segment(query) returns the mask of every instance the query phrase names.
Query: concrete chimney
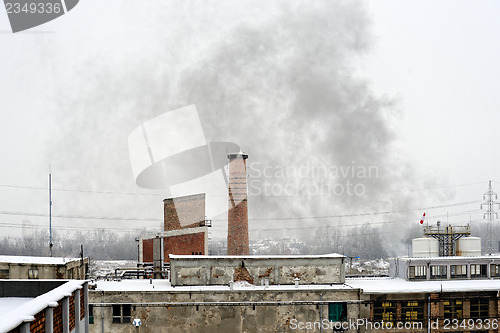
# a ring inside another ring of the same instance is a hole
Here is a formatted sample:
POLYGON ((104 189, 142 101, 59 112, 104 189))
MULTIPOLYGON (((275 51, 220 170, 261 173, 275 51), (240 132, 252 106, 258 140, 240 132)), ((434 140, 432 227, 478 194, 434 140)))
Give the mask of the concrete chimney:
POLYGON ((228 222, 227 255, 249 255, 249 249, 248 220, 247 197, 246 160, 249 156, 241 151, 237 153, 228 154, 229 164, 229 185, 228 222))

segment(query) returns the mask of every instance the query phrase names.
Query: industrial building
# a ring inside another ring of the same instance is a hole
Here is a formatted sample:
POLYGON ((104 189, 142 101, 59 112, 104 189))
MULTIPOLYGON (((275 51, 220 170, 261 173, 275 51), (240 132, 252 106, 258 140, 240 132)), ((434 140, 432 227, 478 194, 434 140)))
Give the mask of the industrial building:
POLYGON ((89 269, 89 258, 74 258, 52 257, 17 256, 0 256, 0 279, 86 279, 89 269))
POLYGON ((339 254, 275 256, 249 256, 246 162, 248 155, 240 152, 228 155, 228 256, 207 256, 208 228, 204 213, 205 207, 204 194, 164 199, 164 231, 141 238, 139 242, 139 259, 146 263, 153 263, 154 278, 129 280, 97 281, 89 293, 91 319, 90 332, 129 332, 136 326, 143 332, 296 332, 449 332, 453 331, 484 332, 499 331, 498 321, 500 316, 500 256, 481 256, 481 239, 471 236, 470 226, 423 226, 425 237, 413 239, 413 252, 411 257, 399 257, 391 260, 389 277, 345 278, 346 257, 339 254))
POLYGON ((57 332, 66 333, 89 333, 88 282, 83 280, 0 280, 0 332, 17 333, 40 333, 45 332, 50 333, 57 332))

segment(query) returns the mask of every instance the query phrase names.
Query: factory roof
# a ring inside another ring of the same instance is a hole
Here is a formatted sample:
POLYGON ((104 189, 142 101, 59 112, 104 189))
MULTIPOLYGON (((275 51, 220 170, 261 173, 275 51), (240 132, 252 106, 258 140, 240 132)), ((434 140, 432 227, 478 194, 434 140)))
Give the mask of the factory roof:
POLYGON ((158 292, 167 291, 174 292, 233 291, 282 291, 315 290, 355 290, 360 289, 366 294, 392 294, 419 293, 444 292, 500 291, 500 279, 496 280, 488 279, 467 280, 419 281, 408 281, 400 278, 376 277, 374 278, 346 278, 345 284, 310 285, 304 284, 296 286, 294 285, 276 285, 262 286, 239 282, 234 283, 232 288, 228 285, 188 286, 178 286, 172 287, 168 280, 155 279, 150 280, 96 281, 96 289, 104 291, 154 291, 158 292))
POLYGON ((27 264, 50 265, 64 265, 70 262, 81 260, 81 258, 75 258, 53 257, 47 257, 25 256, 8 256, 0 255, 0 263, 4 263, 27 264))
POLYGON ((317 255, 247 255, 229 256, 225 255, 221 256, 205 255, 177 255, 169 254, 170 259, 305 259, 328 258, 343 258, 346 256, 334 253, 329 254, 317 255))
POLYGON ((423 281, 409 281, 399 278, 346 278, 346 284, 353 288, 362 289, 364 293, 368 294, 411 293, 451 292, 494 291, 500 290, 500 280, 492 279, 479 279, 475 280, 471 279, 465 280, 445 280, 423 281))
POLYGON ((391 260, 408 261, 466 261, 489 260, 500 260, 500 255, 496 254, 496 255, 471 256, 451 256, 429 257, 400 257, 394 258, 391 260))
POLYGON ((155 279, 151 280, 146 280, 141 279, 137 280, 107 281, 96 281, 96 290, 109 291, 154 291, 159 292, 164 291, 177 292, 230 291, 234 290, 239 291, 282 291, 305 290, 350 290, 354 288, 346 284, 318 285, 272 285, 266 286, 252 285, 242 281, 233 283, 232 288, 228 285, 211 285, 205 286, 201 285, 191 286, 177 286, 173 287, 168 280, 155 279))

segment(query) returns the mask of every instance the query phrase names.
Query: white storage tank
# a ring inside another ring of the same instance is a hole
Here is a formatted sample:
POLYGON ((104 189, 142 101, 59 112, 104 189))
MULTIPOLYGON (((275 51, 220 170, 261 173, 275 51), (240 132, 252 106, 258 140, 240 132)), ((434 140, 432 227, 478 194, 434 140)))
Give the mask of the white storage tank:
POLYGON ((460 238, 457 242, 456 255, 459 256, 481 256, 481 238, 479 237, 462 237, 464 238, 460 238))
POLYGON ((412 240, 413 257, 439 257, 439 240, 432 238, 424 237, 422 238, 416 238, 412 240))

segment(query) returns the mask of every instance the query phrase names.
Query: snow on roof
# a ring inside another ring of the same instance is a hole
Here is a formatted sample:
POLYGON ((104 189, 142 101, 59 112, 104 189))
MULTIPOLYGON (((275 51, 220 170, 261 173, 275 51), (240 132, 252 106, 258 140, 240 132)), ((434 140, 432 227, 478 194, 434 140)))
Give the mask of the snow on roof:
POLYGON ((354 288, 363 290, 363 293, 370 294, 408 293, 450 292, 488 291, 496 291, 500 290, 500 280, 485 279, 471 280, 415 281, 409 281, 399 278, 346 278, 346 284, 354 288))
POLYGON ((335 253, 330 254, 316 255, 250 255, 228 256, 224 256, 202 255, 179 255, 169 254, 170 259, 303 259, 326 258, 343 258, 346 256, 335 253))
POLYGON ((25 256, 8 256, 0 255, 0 263, 28 264, 51 265, 64 265, 70 262, 81 260, 81 258, 75 258, 53 257, 47 257, 25 256))
POLYGON ((411 261, 451 261, 463 261, 486 260, 500 260, 500 256, 498 255, 493 255, 489 256, 485 255, 483 256, 455 256, 433 257, 403 257, 393 258, 390 260, 411 261))
MULTIPOLYGON (((7 332, 15 328, 25 321, 30 321, 34 320, 34 316, 41 311, 49 306, 53 307, 57 306, 57 302, 63 298, 72 294, 76 290, 82 288, 82 284, 86 281, 75 280, 71 280, 56 288, 46 293, 25 302, 20 306, 21 301, 10 298, 0 298, 0 300, 8 304, 9 300, 14 307, 10 307, 10 311, 4 312, 0 316, 0 332, 7 332)), ((32 281, 35 283, 39 281, 32 281)))
POLYGON ((22 306, 29 301, 35 298, 31 297, 0 297, 0 313, 4 313, 6 312, 22 306))
POLYGON ((141 279, 139 280, 105 281, 97 281, 96 290, 103 291, 161 291, 182 292, 205 291, 226 291, 237 290, 242 291, 246 290, 265 291, 263 290, 273 291, 310 290, 349 290, 353 287, 344 284, 322 285, 300 285, 297 287, 294 285, 271 285, 267 286, 253 285, 246 283, 239 283, 237 282, 233 284, 233 289, 228 285, 188 286, 178 286, 172 287, 168 280, 154 279, 150 281, 141 279))

